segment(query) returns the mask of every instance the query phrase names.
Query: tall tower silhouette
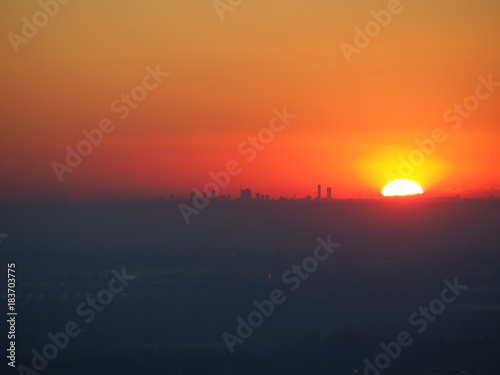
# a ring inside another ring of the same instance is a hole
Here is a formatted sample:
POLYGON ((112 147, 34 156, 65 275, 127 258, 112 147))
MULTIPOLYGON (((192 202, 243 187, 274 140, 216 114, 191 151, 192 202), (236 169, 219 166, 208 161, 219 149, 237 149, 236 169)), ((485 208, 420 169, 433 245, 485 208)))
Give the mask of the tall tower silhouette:
POLYGON ((321 187, 320 183, 317 187, 317 198, 320 199, 321 199, 321 187))

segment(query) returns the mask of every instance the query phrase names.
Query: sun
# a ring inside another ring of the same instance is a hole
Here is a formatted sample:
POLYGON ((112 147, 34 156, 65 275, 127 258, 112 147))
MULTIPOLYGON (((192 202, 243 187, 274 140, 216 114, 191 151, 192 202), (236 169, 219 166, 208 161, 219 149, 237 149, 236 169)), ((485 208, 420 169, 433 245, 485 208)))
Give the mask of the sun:
POLYGON ((388 184, 383 188, 382 193, 385 196, 402 196, 407 195, 422 194, 423 192, 422 188, 418 184, 413 181, 406 179, 399 179, 393 181, 388 184))

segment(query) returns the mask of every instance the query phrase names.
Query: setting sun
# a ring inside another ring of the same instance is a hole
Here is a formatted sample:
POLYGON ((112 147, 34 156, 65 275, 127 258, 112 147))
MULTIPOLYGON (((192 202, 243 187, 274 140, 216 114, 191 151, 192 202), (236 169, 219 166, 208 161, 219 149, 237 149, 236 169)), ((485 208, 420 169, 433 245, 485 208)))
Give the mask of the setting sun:
POLYGON ((418 184, 413 181, 405 179, 399 179, 393 181, 386 185, 382 191, 383 196, 400 196, 407 195, 422 194, 423 192, 422 188, 418 184))

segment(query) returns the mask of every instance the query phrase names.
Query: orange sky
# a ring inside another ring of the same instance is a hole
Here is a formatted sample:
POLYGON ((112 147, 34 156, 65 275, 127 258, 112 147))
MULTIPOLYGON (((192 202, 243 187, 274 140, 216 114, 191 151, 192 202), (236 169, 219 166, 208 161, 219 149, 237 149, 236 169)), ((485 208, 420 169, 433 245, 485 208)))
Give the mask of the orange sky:
MULTIPOLYGON (((211 0, 100 0, 74 1, 59 6, 34 35, 15 45, 12 32, 22 39, 24 18, 44 23, 41 5, 35 1, 3 0, 0 6, 1 58, 0 199, 49 198, 83 199, 122 198, 128 199, 166 196, 172 192, 183 197, 211 180, 207 173, 224 169, 229 160, 236 160, 242 169, 221 192, 236 195, 240 184, 271 196, 314 195, 317 183, 333 187, 335 198, 379 197, 388 172, 396 173, 415 147, 415 141, 431 137, 435 128, 441 128, 446 139, 408 175, 432 195, 497 195, 500 188, 499 156, 500 87, 480 88, 476 107, 462 119, 459 127, 442 115, 475 93, 482 77, 500 83, 500 51, 498 47, 500 4, 497 0, 401 0, 400 13, 392 14, 390 22, 348 63, 340 47, 342 42, 354 45, 355 27, 362 29, 375 18, 370 12, 388 9, 388 1, 316 0, 245 0, 220 19, 211 0), (52 163, 65 163, 67 145, 75 149, 84 138, 81 130, 98 128, 102 118, 109 118, 115 126, 81 163, 59 181, 52 163), (270 125, 273 109, 284 109, 297 116, 250 162, 238 150, 238 146, 270 125), (123 121, 110 104, 142 83, 148 68, 157 68, 169 73, 123 121)), ((50 5, 56 0, 43 0, 50 5)))

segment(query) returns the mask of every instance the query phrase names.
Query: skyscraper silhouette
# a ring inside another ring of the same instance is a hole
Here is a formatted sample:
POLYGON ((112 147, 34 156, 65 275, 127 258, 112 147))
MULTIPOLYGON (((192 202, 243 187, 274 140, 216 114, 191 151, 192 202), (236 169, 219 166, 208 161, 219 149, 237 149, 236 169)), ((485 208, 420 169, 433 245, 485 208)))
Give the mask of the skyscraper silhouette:
POLYGON ((242 189, 240 186, 240 198, 244 200, 251 200, 252 198, 251 193, 251 189, 242 189))

